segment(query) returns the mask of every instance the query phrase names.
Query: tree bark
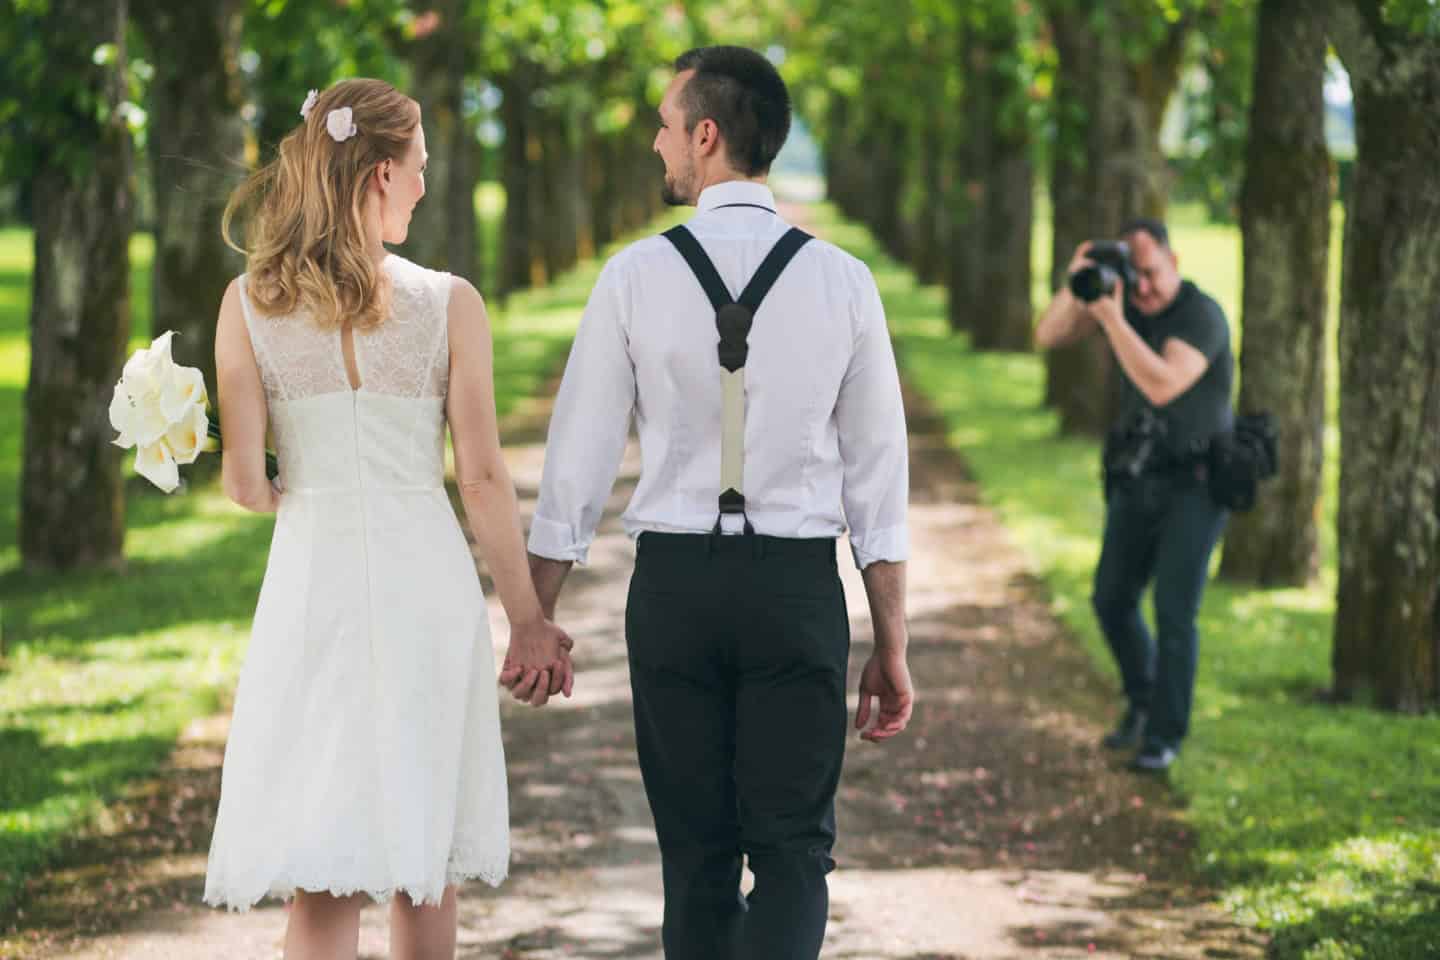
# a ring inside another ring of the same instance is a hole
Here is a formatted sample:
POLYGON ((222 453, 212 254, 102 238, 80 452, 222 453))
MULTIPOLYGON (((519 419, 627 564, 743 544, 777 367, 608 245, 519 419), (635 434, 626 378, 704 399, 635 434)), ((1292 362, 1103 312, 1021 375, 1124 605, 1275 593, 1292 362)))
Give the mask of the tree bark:
POLYGON ((663 177, 662 166, 653 149, 653 138, 648 127, 641 126, 636 129, 635 135, 630 142, 631 158, 631 170, 645 172, 643 176, 631 176, 626 179, 632 184, 633 218, 628 226, 629 230, 638 230, 657 216, 665 206, 661 193, 661 184, 663 177))
MULTIPOLYGON (((1159 44, 1137 63, 1127 58, 1122 32, 1128 20, 1113 0, 1102 4, 1109 14, 1104 30, 1094 28, 1091 9, 1081 10, 1067 0, 1052 0, 1049 17, 1059 57, 1055 89, 1057 129, 1052 180, 1053 233, 1052 282, 1057 290, 1076 246, 1087 239, 1113 239, 1127 218, 1141 215, 1163 217, 1168 183, 1158 133, 1164 109, 1177 83, 1186 25, 1183 19, 1172 26, 1159 44)), ((1112 421, 1118 406, 1118 377, 1110 350, 1099 335, 1081 343, 1048 352, 1046 402, 1058 408, 1062 433, 1100 436, 1112 421)))
POLYGON ((1351 0, 1331 0, 1330 36, 1349 71, 1355 99, 1357 154, 1346 219, 1343 292, 1339 335, 1341 463, 1338 526, 1340 552, 1333 657, 1335 692, 1340 698, 1370 701, 1383 708, 1412 712, 1433 708, 1440 699, 1437 648, 1440 643, 1440 369, 1440 271, 1435 270, 1435 251, 1440 249, 1440 190, 1435 189, 1435 157, 1440 155, 1440 40, 1402 33, 1383 23, 1372 5, 1351 0))
POLYGON ((828 119, 829 136, 824 154, 827 199, 845 216, 859 219, 862 209, 860 199, 864 194, 863 177, 857 155, 858 145, 851 125, 854 107, 849 98, 836 94, 832 101, 828 119))
POLYGON ((578 259, 580 220, 576 193, 583 186, 574 179, 579 170, 575 157, 576 149, 570 106, 556 102, 536 117, 540 130, 540 139, 543 203, 536 209, 539 215, 534 227, 539 238, 547 278, 551 280, 574 265, 578 259))
POLYGON ((868 174, 865 185, 864 220, 873 231, 889 255, 902 262, 907 259, 901 203, 904 187, 902 158, 899 152, 905 142, 905 125, 897 119, 871 120, 860 140, 862 155, 867 158, 868 174))
POLYGON ((536 140, 531 121, 534 112, 530 102, 533 89, 533 67, 517 62, 509 75, 498 80, 502 93, 501 115, 505 131, 502 172, 505 194, 500 279, 500 293, 505 294, 531 286, 534 242, 532 231, 534 217, 532 209, 538 189, 531 176, 536 140))
POLYGON ((474 51, 480 40, 472 24, 465 20, 465 0, 435 0, 425 5, 440 14, 440 23, 433 31, 415 41, 410 52, 416 99, 422 104, 429 157, 426 197, 415 209, 405 247, 406 255, 432 269, 446 270, 476 283, 479 276, 479 249, 475 194, 478 182, 478 144, 464 114, 465 82, 474 65, 474 51))
POLYGON ((1244 251, 1240 410, 1270 410, 1279 425, 1279 475, 1262 487, 1254 510, 1233 516, 1226 534, 1221 573, 1228 579, 1268 586, 1304 584, 1318 566, 1317 505, 1320 496, 1325 410, 1327 285, 1331 203, 1330 160, 1325 140, 1323 88, 1327 42, 1323 23, 1305 15, 1312 5, 1305 0, 1262 0, 1258 19, 1255 73, 1241 211, 1244 251))
POLYGON ((602 250, 616 239, 616 225, 618 202, 617 193, 620 188, 621 176, 618 149, 619 136, 613 134, 609 136, 596 136, 594 143, 594 163, 592 167, 593 191, 591 202, 591 218, 593 242, 597 250, 602 250))
POLYGON ((993 89, 980 74, 986 61, 986 51, 974 26, 964 30, 960 44, 964 72, 960 114, 960 129, 955 146, 955 183, 948 206, 949 254, 947 268, 947 319, 951 332, 972 331, 976 319, 984 269, 984 240, 988 157, 995 117, 989 102, 993 89))
POLYGON ((985 70, 970 75, 978 85, 988 88, 982 102, 989 115, 983 125, 988 140, 981 150, 980 271, 971 328, 974 350, 1025 350, 1032 341, 1031 262, 1030 254, 1033 218, 1033 176, 1029 132, 1022 112, 1016 108, 1025 95, 1018 76, 1000 65, 1003 58, 1014 53, 1020 41, 1014 15, 997 9, 989 16, 983 42, 985 70))
POLYGON ((241 0, 223 0, 200 5, 186 0, 149 0, 136 6, 134 15, 155 54, 155 74, 149 90, 149 150, 155 190, 155 250, 151 283, 152 331, 176 330, 173 352, 178 363, 199 367, 213 391, 215 384, 214 337, 216 313, 228 282, 245 268, 243 259, 225 244, 218 227, 229 192, 244 173, 243 93, 238 65, 241 0))
POLYGON ((111 443, 115 435, 108 421, 109 400, 124 363, 130 324, 128 244, 133 217, 131 137, 119 106, 124 99, 126 0, 52 0, 46 30, 45 82, 72 92, 68 130, 43 146, 53 158, 34 179, 35 243, 30 329, 31 362, 25 397, 25 429, 20 512, 20 550, 26 569, 65 569, 116 565, 123 559, 124 507, 120 449, 111 443), (104 65, 95 65, 91 54, 102 44, 112 44, 118 55, 104 65), (96 118, 96 105, 104 108, 103 119, 96 118))
POLYGON ((916 275, 923 284, 945 283, 948 275, 947 227, 944 213, 948 179, 944 168, 945 146, 945 124, 942 105, 937 102, 928 107, 917 141, 920 152, 920 189, 922 201, 914 226, 914 238, 911 244, 916 275))
POLYGON ((591 119, 585 112, 575 111, 571 118, 572 148, 570 152, 566 183, 573 211, 576 262, 594 256, 596 249, 594 233, 593 186, 597 161, 595 149, 598 139, 593 133, 591 119))

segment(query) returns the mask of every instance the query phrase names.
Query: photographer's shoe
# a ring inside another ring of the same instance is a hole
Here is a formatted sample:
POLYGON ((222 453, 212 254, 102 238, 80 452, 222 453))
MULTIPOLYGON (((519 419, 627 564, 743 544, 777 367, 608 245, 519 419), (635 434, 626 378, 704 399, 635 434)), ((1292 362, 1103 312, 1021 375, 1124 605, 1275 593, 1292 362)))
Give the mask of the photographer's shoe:
POLYGON ((1145 711, 1132 707, 1128 708, 1116 728, 1102 739, 1102 745, 1106 748, 1114 750, 1132 749, 1141 745, 1146 719, 1145 711))
POLYGON ((1155 744, 1146 744, 1137 754, 1131 762, 1130 767, 1133 771, 1148 773, 1158 773, 1167 771, 1178 757, 1178 751, 1174 748, 1167 746, 1155 744))

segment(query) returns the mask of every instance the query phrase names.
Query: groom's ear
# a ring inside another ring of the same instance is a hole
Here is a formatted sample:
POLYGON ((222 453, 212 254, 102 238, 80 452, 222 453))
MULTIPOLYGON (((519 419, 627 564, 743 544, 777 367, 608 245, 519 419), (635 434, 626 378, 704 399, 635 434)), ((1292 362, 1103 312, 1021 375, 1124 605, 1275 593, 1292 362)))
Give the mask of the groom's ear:
POLYGON ((710 154, 717 148, 719 140, 719 131, 718 126, 713 119, 706 118, 700 121, 696 126, 696 132, 698 136, 696 147, 706 155, 710 154))

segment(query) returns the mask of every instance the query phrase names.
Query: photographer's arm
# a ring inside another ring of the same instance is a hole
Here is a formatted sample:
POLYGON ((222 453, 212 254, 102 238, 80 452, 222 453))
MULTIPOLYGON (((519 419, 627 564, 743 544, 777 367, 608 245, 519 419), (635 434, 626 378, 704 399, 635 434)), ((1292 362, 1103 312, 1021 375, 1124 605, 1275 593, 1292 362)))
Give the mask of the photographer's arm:
MULTIPOLYGON (((1084 303, 1074 296, 1066 283, 1058 290, 1044 312, 1035 332, 1036 345, 1042 349, 1050 349, 1067 345, 1082 339, 1092 333, 1096 327, 1096 322, 1084 303)), ((1092 243, 1087 241, 1078 246, 1067 269, 1067 277, 1090 262, 1088 256, 1092 243)))
POLYGON ((1048 305, 1035 331, 1035 343, 1042 349, 1050 349, 1071 344, 1092 333, 1096 327, 1095 321, 1084 304, 1075 297, 1067 287, 1062 287, 1048 305))
POLYGON ((1183 340, 1173 336, 1165 340, 1161 354, 1156 354, 1124 318, 1122 302, 1123 286, 1117 286, 1115 293, 1101 298, 1085 310, 1103 330, 1120 364, 1129 378, 1154 407, 1164 407, 1191 388, 1206 371, 1209 362, 1202 352, 1183 340))

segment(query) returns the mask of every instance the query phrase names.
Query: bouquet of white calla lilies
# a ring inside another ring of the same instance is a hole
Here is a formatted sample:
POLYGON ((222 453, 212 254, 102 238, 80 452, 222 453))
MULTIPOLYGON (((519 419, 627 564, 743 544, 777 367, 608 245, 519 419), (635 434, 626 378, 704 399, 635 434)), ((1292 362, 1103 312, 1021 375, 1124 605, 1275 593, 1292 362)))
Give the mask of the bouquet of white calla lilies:
POLYGON ((176 364, 170 354, 173 331, 168 331, 130 357, 115 388, 109 410, 111 424, 120 434, 113 442, 123 448, 137 447, 136 471, 168 494, 179 486, 178 465, 193 463, 204 449, 214 449, 206 440, 219 438, 219 429, 211 424, 207 413, 208 395, 201 370, 176 364))
POLYGON ((201 372, 197 368, 177 366, 171 354, 172 331, 168 331, 155 339, 149 347, 137 351, 127 360, 120 380, 116 385, 109 411, 111 423, 120 435, 112 442, 123 448, 137 447, 136 471, 165 492, 172 492, 179 484, 178 464, 195 462, 209 431, 209 419, 206 413, 208 398, 201 372))

